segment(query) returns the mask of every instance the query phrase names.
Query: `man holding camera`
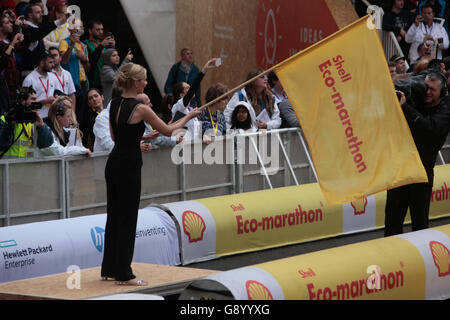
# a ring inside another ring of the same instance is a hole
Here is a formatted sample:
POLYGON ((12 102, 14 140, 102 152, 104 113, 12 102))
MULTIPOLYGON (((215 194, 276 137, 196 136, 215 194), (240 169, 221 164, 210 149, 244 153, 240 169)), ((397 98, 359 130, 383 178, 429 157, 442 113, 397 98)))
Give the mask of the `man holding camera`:
POLYGON ((84 32, 83 22, 76 17, 69 28, 70 33, 70 37, 62 40, 59 49, 61 56, 61 66, 65 69, 70 72, 76 91, 76 107, 75 111, 78 121, 82 121, 84 118, 85 103, 87 99, 87 93, 89 89, 89 84, 87 75, 91 67, 89 61, 87 47, 80 39, 84 32))
POLYGON ((405 37, 405 41, 411 44, 409 52, 409 57, 411 64, 415 63, 419 57, 417 50, 420 44, 423 43, 426 48, 436 48, 437 57, 431 57, 434 58, 442 59, 442 50, 449 48, 449 39, 446 30, 438 23, 432 21, 435 15, 432 4, 425 4, 422 9, 422 14, 416 16, 415 21, 408 30, 405 37))
POLYGON ((415 144, 428 177, 428 182, 411 184, 388 190, 385 211, 385 237, 402 233, 404 220, 409 206, 412 224, 412 231, 428 228, 429 208, 434 178, 434 168, 438 152, 442 147, 450 130, 450 110, 448 106, 447 78, 439 72, 434 71, 427 74, 424 80, 420 81, 413 91, 420 91, 413 94, 414 98, 405 98, 404 92, 396 91, 400 96, 400 103, 412 134, 415 144), (421 101, 411 101, 418 100, 422 97, 421 101))
POLYGON ((102 89, 100 78, 100 73, 101 73, 103 64, 102 55, 107 48, 115 48, 115 40, 114 35, 110 32, 104 34, 104 30, 102 22, 98 20, 91 20, 88 25, 88 29, 89 37, 83 42, 87 45, 88 51, 89 61, 91 65, 91 69, 88 74, 88 78, 90 83, 90 87, 95 88, 102 89))
POLYGON ((0 159, 23 158, 33 158, 37 157, 37 150, 43 148, 50 147, 53 143, 53 136, 50 128, 44 122, 37 111, 42 105, 36 102, 37 98, 36 93, 32 87, 18 89, 17 97, 17 101, 9 113, 0 117, 0 159))

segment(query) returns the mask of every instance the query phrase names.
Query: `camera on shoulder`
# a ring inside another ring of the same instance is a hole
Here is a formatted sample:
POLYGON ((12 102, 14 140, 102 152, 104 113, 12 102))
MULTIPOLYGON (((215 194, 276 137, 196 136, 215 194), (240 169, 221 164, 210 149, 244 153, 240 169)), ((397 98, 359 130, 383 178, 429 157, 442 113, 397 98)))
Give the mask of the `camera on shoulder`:
POLYGON ((32 87, 17 89, 16 94, 16 101, 12 105, 6 115, 6 119, 9 121, 14 121, 17 123, 33 123, 37 121, 37 116, 34 111, 41 109, 43 105, 39 102, 32 102, 28 104, 26 102, 31 94, 35 93, 32 87))

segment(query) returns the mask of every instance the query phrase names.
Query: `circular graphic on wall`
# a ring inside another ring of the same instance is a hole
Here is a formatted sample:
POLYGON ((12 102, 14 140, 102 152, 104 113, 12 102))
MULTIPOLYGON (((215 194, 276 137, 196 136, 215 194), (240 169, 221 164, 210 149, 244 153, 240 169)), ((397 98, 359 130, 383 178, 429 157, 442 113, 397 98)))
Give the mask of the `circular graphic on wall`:
POLYGON ((281 62, 287 58, 297 53, 338 30, 338 27, 324 0, 309 1, 260 0, 259 4, 256 29, 256 60, 259 68, 266 69, 281 62))

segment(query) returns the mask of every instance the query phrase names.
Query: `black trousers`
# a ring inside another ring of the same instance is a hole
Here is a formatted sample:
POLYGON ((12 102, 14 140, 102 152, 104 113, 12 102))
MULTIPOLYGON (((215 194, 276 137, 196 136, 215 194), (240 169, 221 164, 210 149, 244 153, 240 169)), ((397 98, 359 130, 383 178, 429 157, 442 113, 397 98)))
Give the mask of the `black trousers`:
POLYGON ((402 233, 404 220, 409 207, 412 225, 412 231, 415 231, 428 228, 429 209, 433 183, 433 175, 428 174, 430 183, 420 183, 412 184, 392 189, 387 191, 387 198, 385 212, 385 236, 390 236, 402 233))
POLYGON ((131 266, 134 252, 135 238, 139 206, 141 187, 141 169, 142 163, 135 159, 113 159, 109 158, 105 169, 105 173, 107 188, 107 218, 105 230, 104 255, 101 270, 101 275, 105 277, 112 277, 119 281, 127 281, 135 278, 131 266))

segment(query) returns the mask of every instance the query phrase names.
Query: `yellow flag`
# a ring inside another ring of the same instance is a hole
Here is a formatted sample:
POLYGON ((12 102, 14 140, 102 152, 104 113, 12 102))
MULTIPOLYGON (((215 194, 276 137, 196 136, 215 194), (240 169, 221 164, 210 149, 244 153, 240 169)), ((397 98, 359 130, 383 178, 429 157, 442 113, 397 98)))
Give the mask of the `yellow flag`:
POLYGON ((411 133, 398 101, 378 34, 371 17, 366 16, 309 48, 286 60, 274 68, 300 121, 304 135, 308 143, 324 197, 329 205, 347 203, 365 196, 403 185, 420 182, 427 182, 427 176, 414 143, 411 133))

